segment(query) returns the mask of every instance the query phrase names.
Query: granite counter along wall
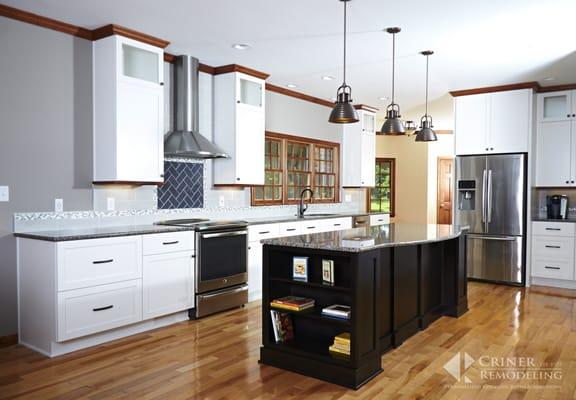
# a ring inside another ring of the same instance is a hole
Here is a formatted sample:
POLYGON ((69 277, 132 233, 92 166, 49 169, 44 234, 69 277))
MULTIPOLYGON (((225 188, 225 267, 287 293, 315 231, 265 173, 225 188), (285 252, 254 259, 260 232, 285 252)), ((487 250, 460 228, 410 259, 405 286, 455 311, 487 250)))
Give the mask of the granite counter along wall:
POLYGON ((532 200, 532 204, 531 215, 532 219, 543 219, 547 218, 546 207, 546 197, 550 195, 564 195, 568 196, 568 219, 572 220, 576 220, 576 188, 532 188, 531 192, 532 200))

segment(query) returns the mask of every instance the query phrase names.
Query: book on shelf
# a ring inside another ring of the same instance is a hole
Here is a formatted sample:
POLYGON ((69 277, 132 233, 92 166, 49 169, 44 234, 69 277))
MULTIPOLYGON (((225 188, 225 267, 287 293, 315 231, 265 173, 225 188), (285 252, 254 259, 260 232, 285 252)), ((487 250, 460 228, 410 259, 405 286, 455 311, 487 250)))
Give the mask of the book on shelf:
POLYGON ((315 304, 315 300, 313 299, 294 296, 286 296, 284 297, 272 300, 273 301, 269 304, 273 307, 293 311, 300 311, 308 309, 313 308, 315 304))
POLYGON ((348 357, 350 356, 350 332, 344 332, 334 337, 334 343, 329 347, 329 351, 331 355, 348 357))
POLYGON ((292 340, 294 337, 294 333, 291 316, 287 314, 273 310, 270 310, 272 322, 273 331, 276 343, 281 343, 292 340))
POLYGON ((375 240, 371 237, 367 236, 353 236, 349 237, 344 237, 341 242, 342 247, 357 248, 362 248, 372 246, 375 244, 375 240))
POLYGON ((350 319, 351 315, 351 310, 350 306, 335 304, 330 306, 329 306, 322 309, 322 314, 326 316, 344 319, 350 319))
POLYGON ((335 343, 339 343, 347 345, 350 345, 350 333, 348 332, 344 332, 340 334, 336 336, 335 335, 334 341, 335 343))

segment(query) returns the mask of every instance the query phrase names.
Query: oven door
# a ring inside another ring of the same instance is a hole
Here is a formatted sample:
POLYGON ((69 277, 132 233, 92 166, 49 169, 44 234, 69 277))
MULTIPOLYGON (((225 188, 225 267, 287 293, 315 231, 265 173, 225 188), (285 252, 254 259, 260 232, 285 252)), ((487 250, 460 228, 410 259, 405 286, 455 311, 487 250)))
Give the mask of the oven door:
POLYGON ((247 272, 248 252, 248 238, 246 230, 236 231, 200 232, 196 233, 197 239, 196 270, 197 274, 196 285, 196 292, 201 293, 246 283, 248 276, 247 272))

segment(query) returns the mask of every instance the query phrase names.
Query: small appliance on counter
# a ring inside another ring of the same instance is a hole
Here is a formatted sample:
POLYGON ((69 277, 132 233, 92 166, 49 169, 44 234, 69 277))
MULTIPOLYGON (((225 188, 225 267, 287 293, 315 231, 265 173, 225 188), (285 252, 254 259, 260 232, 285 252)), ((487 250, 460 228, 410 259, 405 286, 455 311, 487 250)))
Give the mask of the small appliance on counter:
POLYGON ((547 219, 567 219, 568 215, 568 196, 564 195, 551 195, 546 197, 547 219))

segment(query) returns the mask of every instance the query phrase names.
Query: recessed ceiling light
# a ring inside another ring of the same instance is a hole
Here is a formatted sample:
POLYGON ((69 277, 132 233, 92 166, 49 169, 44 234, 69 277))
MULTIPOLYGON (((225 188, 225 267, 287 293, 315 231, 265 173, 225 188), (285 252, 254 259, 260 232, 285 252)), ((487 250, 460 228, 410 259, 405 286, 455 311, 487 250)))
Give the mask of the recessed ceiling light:
POLYGON ((285 85, 287 86, 285 87, 291 88, 295 88, 299 87, 295 84, 290 83, 285 85))
POLYGON ((326 76, 322 76, 322 80, 331 81, 335 79, 333 76, 328 76, 328 75, 326 76))
POLYGON ((246 50, 252 47, 248 44, 238 43, 232 45, 233 48, 239 50, 246 50))
POLYGON ((389 100, 389 97, 379 97, 378 100, 383 101, 389 100))
POLYGON ((547 77, 543 78, 543 81, 553 81, 556 79, 553 77, 547 77))

